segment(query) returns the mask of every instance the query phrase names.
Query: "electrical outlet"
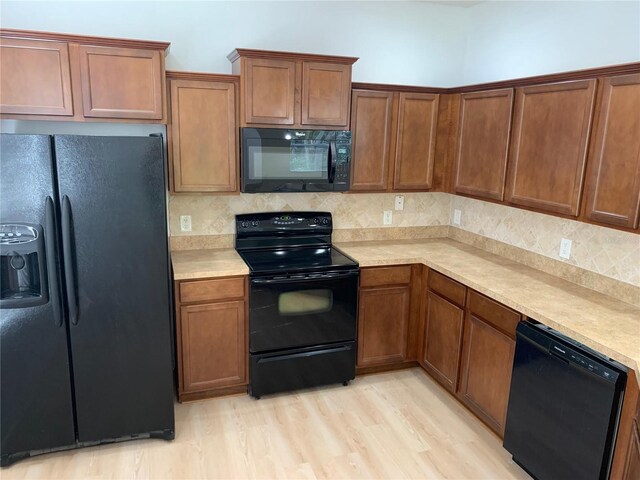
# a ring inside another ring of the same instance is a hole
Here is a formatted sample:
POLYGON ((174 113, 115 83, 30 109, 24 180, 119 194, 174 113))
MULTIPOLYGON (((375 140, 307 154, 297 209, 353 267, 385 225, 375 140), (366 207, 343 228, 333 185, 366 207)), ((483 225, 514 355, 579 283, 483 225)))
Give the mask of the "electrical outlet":
POLYGON ((568 239, 562 238, 560 244, 559 256, 562 258, 569 259, 570 257, 572 245, 572 241, 568 239))
POLYGON ((398 211, 402 211, 404 207, 404 196, 400 195, 396 195, 395 198, 395 210, 398 211))
POLYGON ((384 225, 391 225, 392 223, 392 211, 384 211, 383 220, 384 225))
POLYGON ((190 232, 192 229, 191 216, 189 215, 181 215, 180 218, 180 227, 182 232, 190 232))
POLYGON ((456 225, 460 225, 461 223, 461 210, 457 209, 454 210, 454 214, 453 223, 456 225))

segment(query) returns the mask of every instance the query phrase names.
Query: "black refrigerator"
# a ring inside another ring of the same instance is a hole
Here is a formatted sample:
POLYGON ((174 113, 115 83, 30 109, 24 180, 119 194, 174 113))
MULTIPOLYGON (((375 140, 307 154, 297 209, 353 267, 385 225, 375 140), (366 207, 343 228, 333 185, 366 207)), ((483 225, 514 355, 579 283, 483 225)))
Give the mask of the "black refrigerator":
POLYGON ((173 380, 173 344, 163 148, 162 137, 124 137, 24 135, 2 134, 0 141, 0 408, 1 462, 3 466, 30 455, 63 449, 142 437, 174 439, 173 380))

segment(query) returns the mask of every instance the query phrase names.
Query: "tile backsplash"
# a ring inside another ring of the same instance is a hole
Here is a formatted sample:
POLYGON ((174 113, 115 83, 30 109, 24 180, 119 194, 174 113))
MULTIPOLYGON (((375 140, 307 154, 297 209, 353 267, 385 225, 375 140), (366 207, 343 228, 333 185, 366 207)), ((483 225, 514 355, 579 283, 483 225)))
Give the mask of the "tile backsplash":
POLYGON ((567 263, 635 286, 640 286, 640 235, 543 214, 459 196, 451 195, 450 225, 454 225, 454 213, 456 209, 461 210, 461 222, 458 228, 567 263), (559 256, 560 244, 562 238, 572 240, 571 257, 565 260, 559 256))
POLYGON ((197 237, 210 236, 228 237, 222 245, 229 246, 235 229, 234 214, 267 211, 313 210, 333 212, 337 239, 344 240, 357 229, 366 229, 371 235, 362 235, 361 239, 404 237, 397 232, 408 231, 407 239, 422 233, 426 236, 446 235, 448 225, 454 225, 454 210, 461 210, 461 222, 456 227, 471 233, 516 247, 635 286, 640 286, 640 235, 468 198, 442 193, 404 193, 404 210, 394 211, 395 194, 288 193, 284 194, 245 194, 229 196, 170 196, 170 227, 172 238, 185 240, 181 244, 190 245, 185 236, 197 237), (561 238, 572 240, 571 257, 566 260, 558 257, 561 238), (180 232, 180 215, 192 215, 192 232, 180 232), (392 225, 383 225, 383 213, 386 209, 393 212, 392 225), (424 230, 408 227, 438 227, 428 233, 424 230), (391 227, 394 231, 387 235, 383 234, 391 227))
POLYGON ((333 214, 334 229, 436 226, 449 224, 450 196, 445 193, 404 193, 404 210, 394 211, 395 194, 288 193, 284 194, 243 194, 231 196, 170 196, 170 230, 172 236, 189 235, 223 235, 235 233, 234 216, 241 213, 302 210, 328 211, 333 214), (180 215, 192 215, 192 232, 180 232, 180 215), (384 210, 392 210, 393 220, 391 225, 383 225, 383 214, 384 210))

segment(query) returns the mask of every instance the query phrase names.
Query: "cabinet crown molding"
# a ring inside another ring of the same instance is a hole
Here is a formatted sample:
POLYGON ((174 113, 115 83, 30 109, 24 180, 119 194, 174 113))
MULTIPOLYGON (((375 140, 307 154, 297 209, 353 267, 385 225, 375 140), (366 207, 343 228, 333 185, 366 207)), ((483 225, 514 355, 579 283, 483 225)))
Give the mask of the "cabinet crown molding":
POLYGON ((222 74, 198 72, 172 71, 166 70, 166 79, 183 80, 206 81, 216 82, 215 81, 231 82, 235 81, 239 83, 240 77, 239 75, 222 74))
POLYGON ((303 53, 286 52, 236 48, 227 57, 231 63, 235 62, 239 57, 254 58, 258 58, 306 61, 353 65, 360 57, 331 56, 327 55, 303 53))
POLYGON ((149 41, 145 40, 115 38, 80 35, 61 33, 14 29, 0 28, 0 38, 14 38, 63 42, 74 43, 85 45, 128 48, 154 50, 161 50, 165 52, 165 57, 168 52, 170 42, 149 41))

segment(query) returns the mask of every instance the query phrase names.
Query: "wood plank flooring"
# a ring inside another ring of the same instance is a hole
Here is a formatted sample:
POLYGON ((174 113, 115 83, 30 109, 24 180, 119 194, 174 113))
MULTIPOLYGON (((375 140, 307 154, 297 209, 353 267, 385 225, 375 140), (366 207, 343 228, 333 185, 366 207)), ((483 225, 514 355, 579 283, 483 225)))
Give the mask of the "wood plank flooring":
POLYGON ((510 456, 501 446, 501 440, 455 400, 420 369, 413 369, 359 377, 347 387, 338 386, 264 397, 257 401, 247 396, 225 397, 176 406, 176 439, 172 442, 157 440, 140 440, 44 455, 22 461, 0 471, 1 480, 28 479, 238 479, 246 478, 269 479, 350 479, 355 478, 384 479, 529 479, 526 473, 511 461, 510 456))

